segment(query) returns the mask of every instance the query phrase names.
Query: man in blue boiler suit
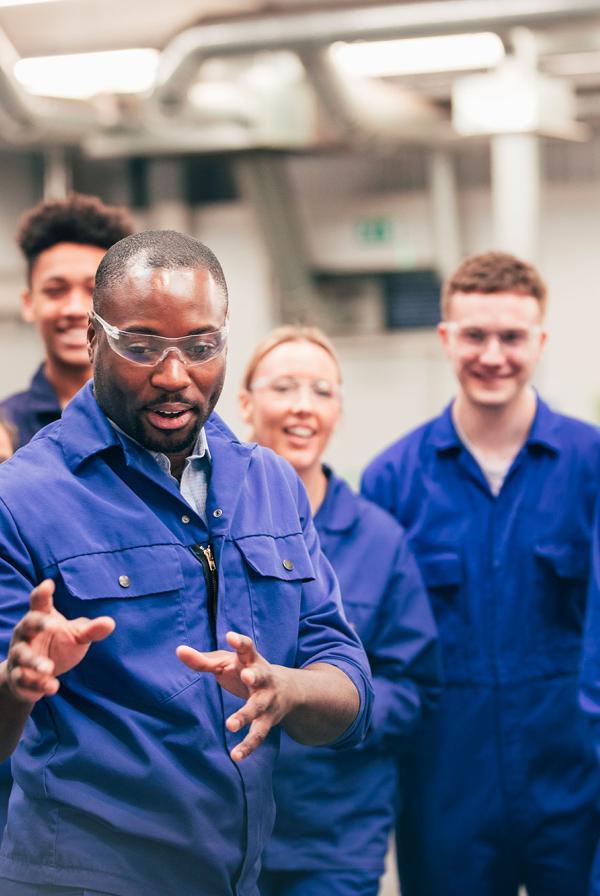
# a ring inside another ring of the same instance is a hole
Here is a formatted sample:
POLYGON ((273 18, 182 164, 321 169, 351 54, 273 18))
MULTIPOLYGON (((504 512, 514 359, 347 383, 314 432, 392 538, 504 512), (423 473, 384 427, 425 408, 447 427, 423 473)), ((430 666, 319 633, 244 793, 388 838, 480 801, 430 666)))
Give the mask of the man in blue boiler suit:
POLYGON ((168 230, 130 236, 111 247, 98 268, 87 337, 94 378, 69 403, 60 420, 43 431, 0 468, 0 655, 8 658, 0 664, 0 759, 13 752, 14 781, 0 853, 1 896, 108 894, 112 896, 256 896, 260 857, 273 822, 272 769, 278 747, 280 726, 302 743, 350 746, 360 743, 369 723, 372 689, 365 652, 341 611, 337 581, 320 550, 305 491, 293 471, 273 453, 240 443, 213 411, 223 386, 228 329, 227 290, 221 266, 211 251, 192 238, 168 230))
POLYGON ((599 832, 597 809, 600 781, 589 724, 578 704, 578 684, 592 520, 600 481, 600 435, 594 427, 551 411, 530 385, 545 342, 546 287, 534 267, 506 253, 491 252, 466 259, 444 285, 439 336, 457 377, 457 396, 442 414, 395 443, 372 462, 363 476, 363 492, 395 515, 408 533, 432 602, 442 645, 445 687, 439 713, 426 719, 401 770, 403 805, 397 829, 403 896, 516 896, 521 884, 530 896, 586 896, 592 859, 599 832))

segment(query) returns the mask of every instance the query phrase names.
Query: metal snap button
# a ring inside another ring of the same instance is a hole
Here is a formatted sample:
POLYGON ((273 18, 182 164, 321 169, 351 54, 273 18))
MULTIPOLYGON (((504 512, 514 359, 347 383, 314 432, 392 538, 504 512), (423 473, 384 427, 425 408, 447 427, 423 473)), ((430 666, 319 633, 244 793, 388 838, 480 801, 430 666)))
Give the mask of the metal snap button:
POLYGON ((130 580, 128 576, 126 575, 120 575, 118 581, 120 586, 124 588, 126 588, 130 586, 130 580))
POLYGON ((188 515, 184 514, 181 518, 181 522, 185 524, 189 524, 190 522, 190 518, 188 515))
POLYGON ((282 562, 285 569, 289 571, 293 570, 294 566, 294 563, 289 559, 284 559, 282 562))
POLYGON ((216 518, 218 518, 222 516, 223 512, 221 508, 216 508, 213 512, 213 516, 216 518))

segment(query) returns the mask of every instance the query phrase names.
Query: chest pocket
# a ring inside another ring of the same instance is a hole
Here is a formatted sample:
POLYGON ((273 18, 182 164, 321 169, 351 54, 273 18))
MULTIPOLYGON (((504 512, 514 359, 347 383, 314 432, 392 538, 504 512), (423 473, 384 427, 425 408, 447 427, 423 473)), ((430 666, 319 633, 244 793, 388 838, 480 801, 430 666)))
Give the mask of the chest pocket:
POLYGON ((569 632, 574 638, 574 644, 579 650, 579 640, 584 622, 588 580, 590 573, 590 545, 582 540, 563 544, 553 543, 539 544, 534 547, 534 553, 538 563, 537 575, 540 586, 541 605, 540 610, 545 623, 543 630, 549 629, 552 635, 558 629, 562 634, 562 640, 566 650, 569 632))
POLYGON ((536 556, 546 568, 550 570, 560 579, 569 579, 587 581, 590 571, 590 547, 585 541, 562 544, 537 544, 533 550, 536 556))
POLYGON ((440 589, 448 591, 458 587, 461 583, 463 578, 462 559, 459 551, 421 548, 417 545, 413 545, 423 579, 427 589, 440 589))
POLYGON ((250 594, 253 633, 258 649, 269 661, 293 666, 296 652, 303 584, 315 580, 316 574, 302 534, 296 533, 284 536, 254 535, 238 539, 234 542, 243 560, 244 573, 250 594))
MULTIPOLYGON (((197 678, 197 674, 188 669, 176 658, 175 649, 180 643, 189 643, 184 611, 184 579, 179 551, 175 545, 162 544, 130 548, 121 551, 82 555, 58 562, 60 578, 57 584, 56 605, 67 617, 109 615, 115 619, 116 629, 107 639, 92 645, 84 660, 64 677, 74 687, 81 685, 117 699, 119 703, 131 706, 152 705, 168 700, 197 678)), ((205 594, 197 594, 200 612, 205 594)))

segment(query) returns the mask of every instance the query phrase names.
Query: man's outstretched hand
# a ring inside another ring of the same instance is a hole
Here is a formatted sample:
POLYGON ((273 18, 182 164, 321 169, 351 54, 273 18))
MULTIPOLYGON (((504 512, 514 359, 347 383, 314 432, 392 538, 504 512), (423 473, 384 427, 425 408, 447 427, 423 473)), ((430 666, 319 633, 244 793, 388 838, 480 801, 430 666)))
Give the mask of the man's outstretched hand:
POLYGON ((177 655, 188 667, 196 671, 212 673, 223 688, 247 702, 226 720, 226 727, 234 733, 249 725, 247 736, 231 751, 231 758, 236 761, 244 759, 260 746, 273 726, 283 722, 286 732, 298 742, 309 745, 327 744, 339 737, 355 719, 360 705, 357 688, 344 672, 327 662, 316 662, 298 670, 270 663, 259 653, 250 637, 230 631, 226 637, 232 650, 219 650, 203 653, 187 646, 177 647, 177 655))
POLYGON ((24 703, 33 703, 44 697, 54 695, 59 687, 58 677, 75 666, 83 659, 92 643, 106 638, 114 630, 115 622, 109 617, 67 619, 55 609, 53 604, 54 582, 47 578, 31 592, 29 610, 14 629, 4 669, 0 668, 0 681, 13 698, 24 703))
POLYGON ((280 722, 300 701, 300 690, 298 686, 297 671, 267 662, 257 651, 253 642, 249 637, 229 631, 226 638, 233 651, 223 650, 200 652, 188 646, 177 647, 177 656, 192 670, 212 673, 223 688, 246 701, 244 705, 226 720, 226 727, 234 733, 249 725, 247 736, 231 751, 231 758, 239 762, 255 750, 264 741, 272 727, 280 722))

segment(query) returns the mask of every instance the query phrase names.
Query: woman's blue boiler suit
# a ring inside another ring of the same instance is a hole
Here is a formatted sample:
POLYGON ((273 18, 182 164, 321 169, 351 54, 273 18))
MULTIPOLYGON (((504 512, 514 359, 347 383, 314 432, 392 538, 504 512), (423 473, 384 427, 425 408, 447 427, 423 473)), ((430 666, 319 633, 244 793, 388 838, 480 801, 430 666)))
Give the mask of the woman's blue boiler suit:
POLYGON ((346 616, 363 641, 373 674, 375 697, 373 720, 368 736, 358 748, 341 752, 304 747, 283 735, 274 781, 277 812, 274 833, 264 856, 260 887, 262 896, 376 896, 394 816, 398 751, 403 737, 419 726, 425 710, 437 701, 439 682, 439 657, 436 633, 427 595, 403 531, 389 515, 354 492, 328 468, 327 494, 314 519, 323 551, 338 576, 346 616))

